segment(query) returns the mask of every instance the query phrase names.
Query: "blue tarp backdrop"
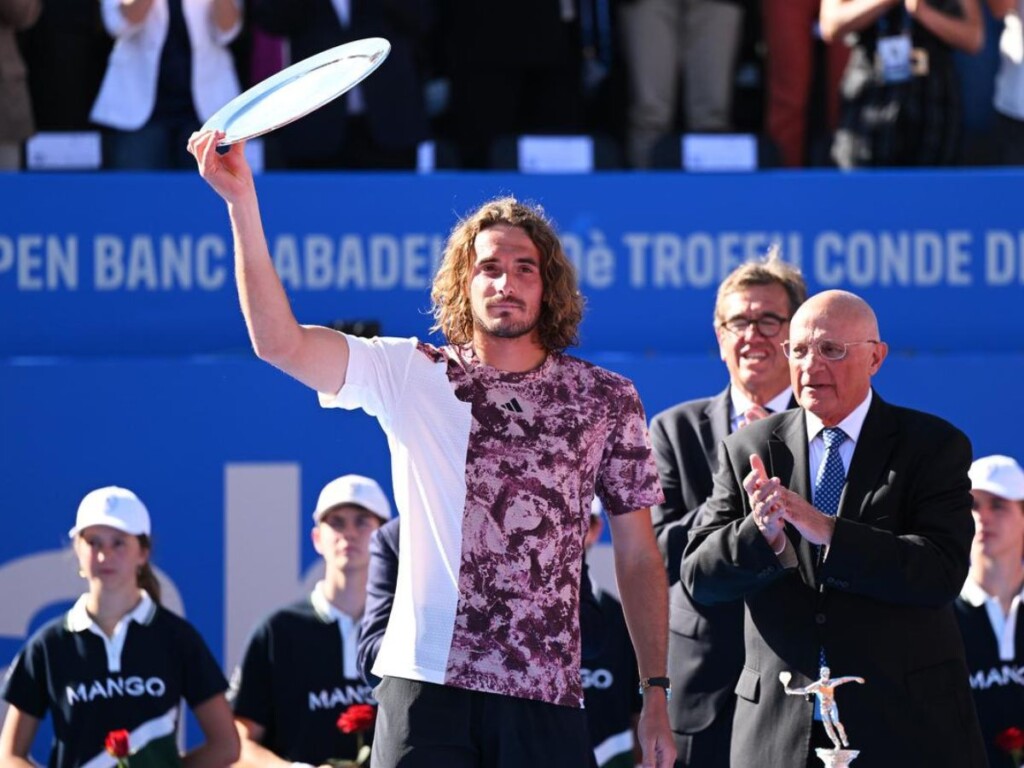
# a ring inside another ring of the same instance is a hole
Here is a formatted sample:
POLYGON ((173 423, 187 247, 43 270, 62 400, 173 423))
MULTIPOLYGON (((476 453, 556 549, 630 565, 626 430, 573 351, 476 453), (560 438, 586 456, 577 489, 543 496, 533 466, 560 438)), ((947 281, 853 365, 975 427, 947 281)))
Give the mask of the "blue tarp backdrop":
MULTIPOLYGON (((320 485, 345 471, 370 474, 390 488, 386 441, 376 424, 363 414, 320 410, 314 394, 252 357, 235 297, 227 217, 222 202, 194 175, 32 175, 0 175, 0 520, 0 672, 30 633, 82 591, 66 536, 82 494, 113 482, 136 490, 154 514, 156 564, 163 570, 170 604, 194 622, 227 669, 236 661, 250 627, 263 613, 303 592, 317 576, 309 519, 320 485)), ((432 269, 456 217, 501 192, 537 200, 554 216, 580 272, 588 309, 580 355, 634 378, 649 416, 679 401, 716 393, 727 383, 710 327, 715 288, 722 276, 775 241, 805 272, 813 290, 840 286, 862 294, 875 306, 891 353, 875 383, 882 398, 945 416, 972 436, 977 454, 1003 452, 1021 457, 1016 396, 1024 379, 1024 235, 1020 198, 1024 174, 1011 172, 833 174, 516 176, 268 175, 257 179, 271 251, 301 322, 377 320, 386 334, 426 336, 432 269)))

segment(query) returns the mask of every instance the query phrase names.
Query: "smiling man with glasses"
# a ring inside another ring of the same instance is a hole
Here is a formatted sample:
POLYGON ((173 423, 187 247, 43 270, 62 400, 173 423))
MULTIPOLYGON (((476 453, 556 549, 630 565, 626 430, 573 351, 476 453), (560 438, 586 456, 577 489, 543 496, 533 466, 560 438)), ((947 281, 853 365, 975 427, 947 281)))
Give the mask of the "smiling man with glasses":
POLYGON ((788 357, 793 390, 801 408, 767 417, 727 437, 720 450, 713 494, 704 507, 703 525, 692 531, 682 567, 682 578, 696 600, 710 604, 744 598, 745 664, 736 686, 737 700, 731 751, 733 765, 745 764, 753 754, 764 765, 820 765, 812 750, 831 746, 814 703, 786 695, 779 673, 790 673, 797 687, 817 680, 821 666, 865 678, 865 685, 843 690, 843 714, 851 745, 877 768, 923 765, 957 768, 987 764, 970 693, 967 668, 951 605, 966 577, 973 529, 968 475, 972 447, 964 434, 940 418, 885 403, 870 386, 887 355, 873 310, 861 298, 843 291, 827 291, 808 299, 792 317, 787 341, 778 344, 788 357))

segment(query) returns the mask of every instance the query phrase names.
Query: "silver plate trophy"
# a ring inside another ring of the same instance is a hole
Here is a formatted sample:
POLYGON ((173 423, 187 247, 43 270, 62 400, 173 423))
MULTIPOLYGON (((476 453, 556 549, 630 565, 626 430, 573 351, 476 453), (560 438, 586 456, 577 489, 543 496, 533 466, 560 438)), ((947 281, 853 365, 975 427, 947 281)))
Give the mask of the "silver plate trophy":
POLYGON ((390 43, 382 38, 366 38, 341 45, 321 52, 296 63, 264 80, 233 99, 206 121, 202 130, 222 130, 226 135, 218 145, 225 146, 265 134, 296 120, 337 98, 366 78, 384 61, 391 49, 390 43))
POLYGON ((839 719, 838 709, 835 700, 835 689, 841 685, 852 682, 863 684, 864 678, 853 676, 832 678, 829 667, 822 666, 819 671, 820 678, 801 688, 790 688, 789 684, 793 675, 787 671, 779 672, 779 678, 786 694, 809 697, 813 695, 817 697, 824 727, 829 738, 834 745, 833 749, 816 748, 816 753, 826 768, 846 768, 859 754, 859 750, 850 750, 845 730, 839 719))

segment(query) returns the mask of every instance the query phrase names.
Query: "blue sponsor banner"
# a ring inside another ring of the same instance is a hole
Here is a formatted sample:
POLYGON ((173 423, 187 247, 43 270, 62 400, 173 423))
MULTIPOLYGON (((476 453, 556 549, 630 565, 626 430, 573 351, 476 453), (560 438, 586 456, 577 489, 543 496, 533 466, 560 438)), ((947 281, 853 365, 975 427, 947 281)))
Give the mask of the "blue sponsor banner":
MULTIPOLYGON (((304 593, 317 578, 318 559, 309 541, 310 513, 321 485, 343 472, 367 473, 391 491, 386 441, 375 423, 363 414, 320 410, 312 393, 252 357, 232 285, 231 244, 225 207, 195 175, 0 175, 0 515, 6 524, 0 550, 0 673, 32 630, 65 608, 83 588, 66 535, 81 495, 104 484, 122 484, 137 491, 154 514, 155 561, 165 581, 167 604, 193 621, 227 670, 236 662, 250 628, 265 612, 304 593)), ((1024 172, 831 174, 779 172, 747 176, 647 175, 541 176, 265 175, 257 181, 272 255, 302 322, 378 320, 386 334, 424 336, 429 325, 429 283, 447 233, 459 215, 499 193, 540 201, 558 223, 589 302, 580 355, 633 378, 649 416, 679 401, 720 392, 727 382, 710 327, 715 286, 737 264, 779 241, 787 258, 801 265, 813 289, 844 287, 866 296, 879 313, 883 337, 894 347, 876 381, 881 397, 948 417, 970 435, 977 455, 1002 451, 1023 459, 1006 414, 1024 376, 1024 239, 1018 199, 1024 172)), ((607 560, 598 550, 596 574, 611 586, 607 560)))
MULTIPOLYGON (((429 324, 429 284, 447 233, 459 216, 492 196, 508 193, 541 202, 558 223, 589 304, 583 328, 583 349, 684 354, 710 349, 709 327, 715 287, 732 268, 778 241, 786 258, 801 266, 813 291, 840 286, 865 296, 878 311, 887 339, 897 348, 923 351, 1024 349, 1019 299, 1024 281, 1024 239, 1019 200, 1024 174, 1011 171, 953 171, 925 173, 762 173, 754 175, 618 174, 551 176, 484 174, 446 175, 265 175, 257 179, 270 251, 302 322, 376 320, 388 335, 423 335, 429 324)), ((0 175, 0 324, 0 355, 192 354, 244 349, 247 344, 232 285, 232 247, 224 205, 196 174, 0 175)))

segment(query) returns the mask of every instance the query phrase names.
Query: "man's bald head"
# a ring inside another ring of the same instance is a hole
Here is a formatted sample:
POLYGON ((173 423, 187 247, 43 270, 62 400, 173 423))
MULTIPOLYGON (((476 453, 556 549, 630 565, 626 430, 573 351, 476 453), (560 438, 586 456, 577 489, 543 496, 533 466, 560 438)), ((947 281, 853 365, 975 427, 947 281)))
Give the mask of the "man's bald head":
POLYGON ((849 415, 868 395, 871 378, 878 370, 887 353, 887 346, 880 339, 876 314, 863 299, 847 291, 829 290, 811 297, 797 311, 791 321, 790 334, 790 370, 794 392, 800 405, 816 415, 828 426, 836 425, 849 415), (839 360, 828 360, 819 352, 822 341, 845 346, 845 357, 839 360))
POLYGON ((865 334, 865 338, 878 339, 879 335, 877 317, 869 304, 860 297, 848 291, 836 290, 828 290, 812 296, 794 314, 793 323, 805 315, 819 318, 828 317, 838 318, 865 334))

